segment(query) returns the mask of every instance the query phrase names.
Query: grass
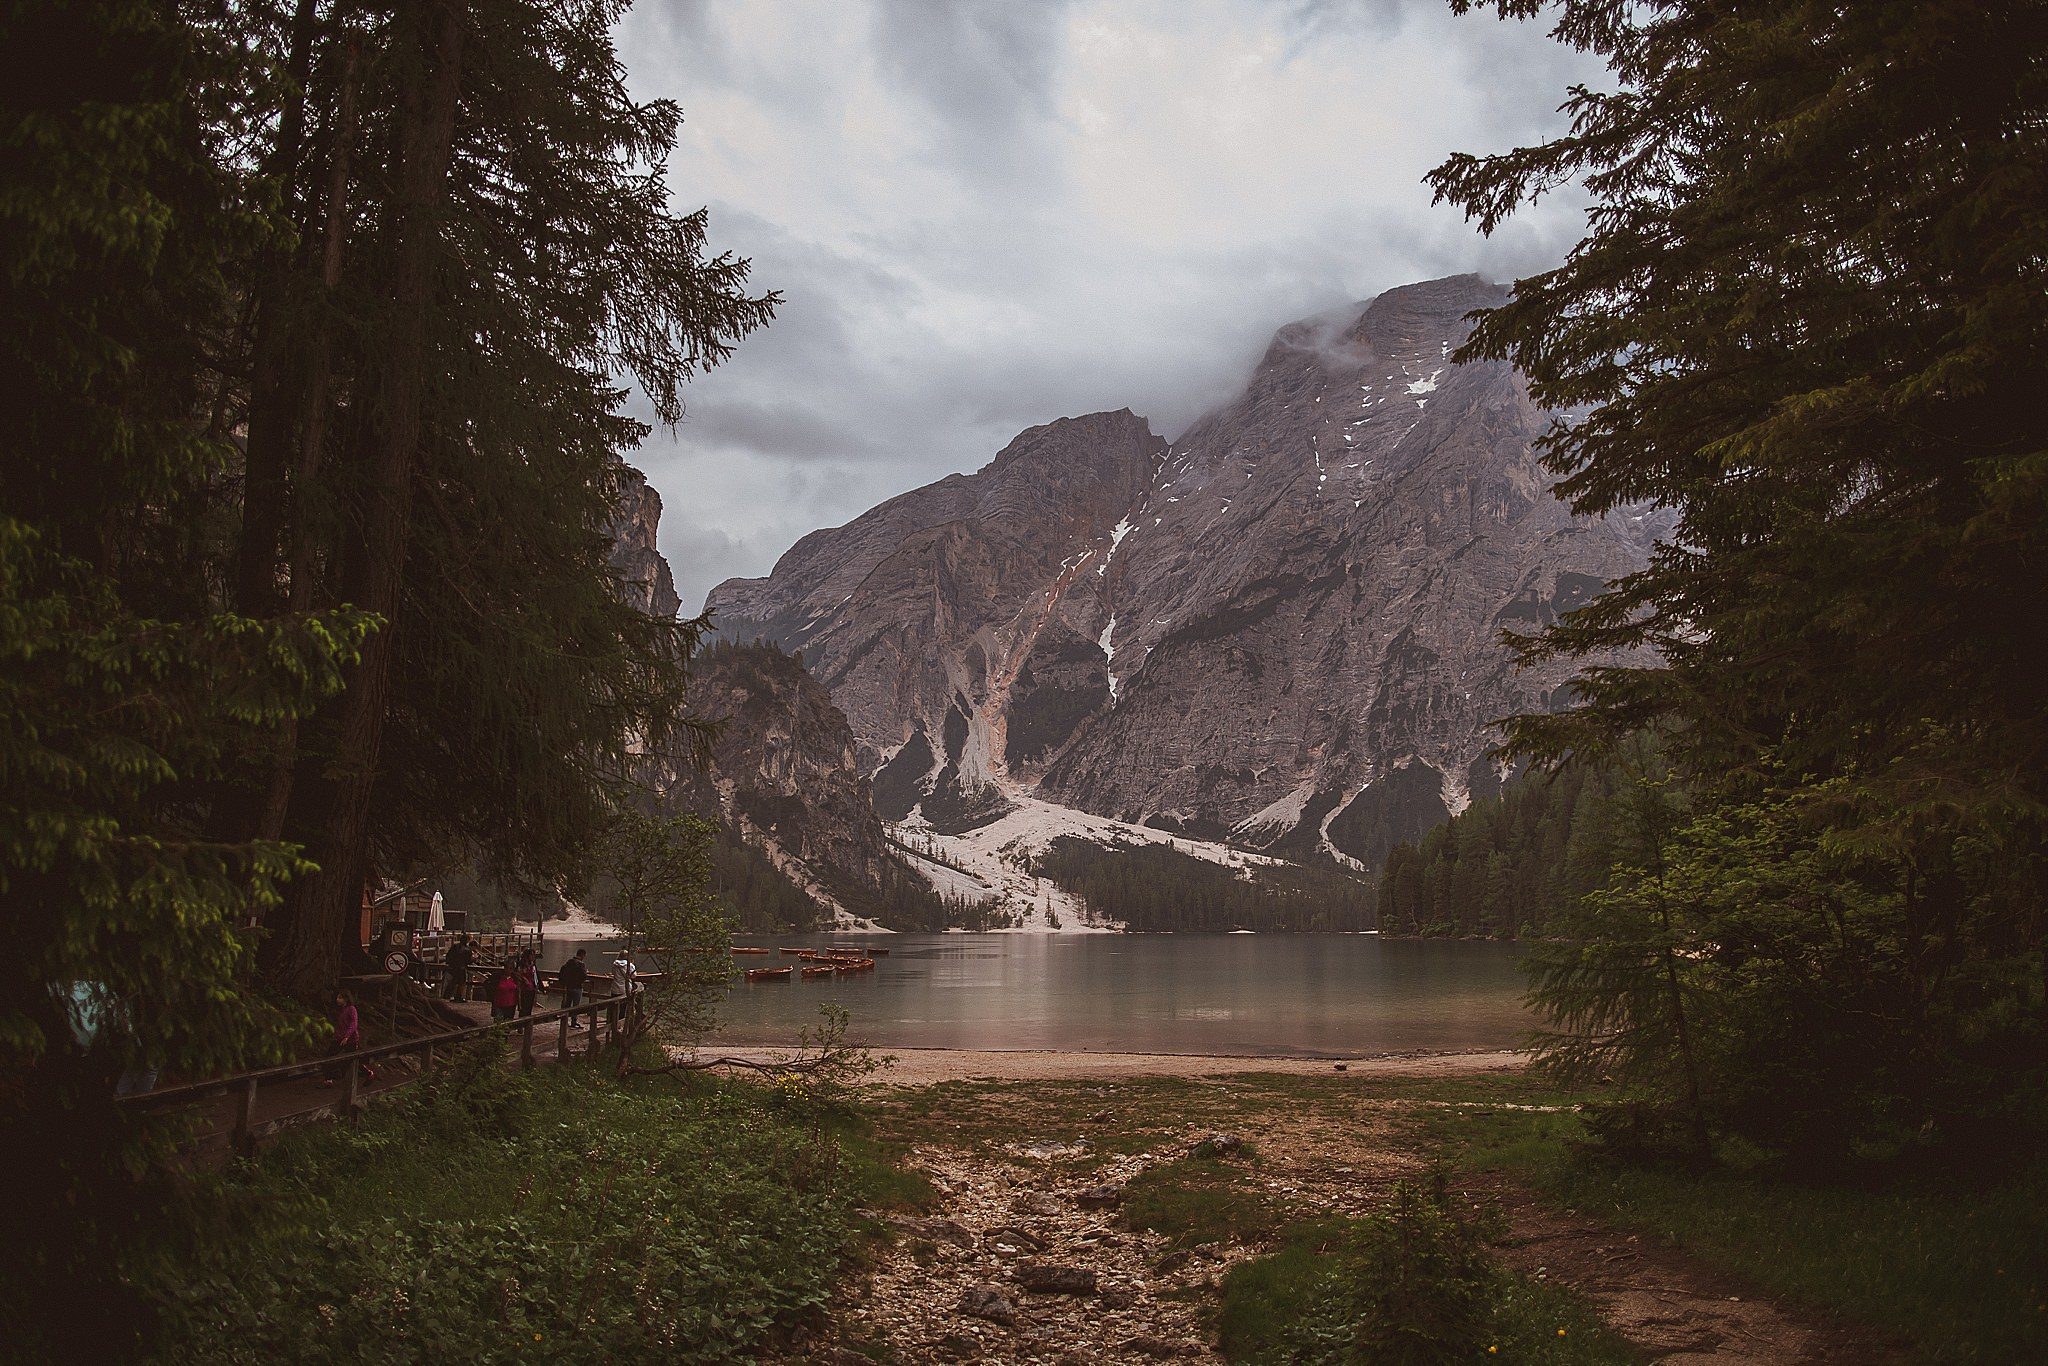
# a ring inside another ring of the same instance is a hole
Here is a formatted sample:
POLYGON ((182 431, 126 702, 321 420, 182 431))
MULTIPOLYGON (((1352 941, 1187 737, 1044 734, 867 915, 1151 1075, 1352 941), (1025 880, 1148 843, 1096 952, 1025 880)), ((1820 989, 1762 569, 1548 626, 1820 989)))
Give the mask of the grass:
POLYGON ((1995 1169, 1869 1173, 1834 1184, 1789 1180, 1765 1170, 1695 1169, 1625 1163, 1582 1151, 1583 1130, 1577 1115, 1485 1108, 1483 1101, 1529 1104, 1553 1100, 1524 1081, 1494 1082, 1478 1108, 1442 1108, 1427 1113, 1423 1130, 1448 1159, 1470 1168, 1508 1172, 1546 1199, 1677 1246, 1777 1298, 1902 1339, 1915 1360, 1939 1363, 2048 1361, 2048 1157, 2036 1151, 2016 1155, 1995 1169))
POLYGON ((1259 1192, 1245 1187, 1246 1166, 1256 1155, 1242 1151, 1230 1158, 1191 1154, 1148 1168, 1126 1185, 1120 1216, 1128 1225, 1167 1236, 1178 1249, 1227 1240, 1254 1241, 1270 1236, 1283 1222, 1280 1211, 1259 1192))
POLYGON ((261 1161, 219 1177, 209 1201, 236 1231, 229 1239, 194 1238, 182 1255, 137 1260, 137 1274, 161 1310, 158 1359, 177 1362, 458 1360, 517 1363, 565 1353, 712 1363, 750 1359, 817 1325, 835 1280, 859 1255, 866 1210, 922 1206, 932 1192, 856 1114, 802 1090, 693 1077, 613 1078, 592 1069, 558 1067, 520 1073, 478 1054, 370 1112, 359 1125, 321 1125, 286 1138, 261 1161))
POLYGON ((1581 1302, 1564 1290, 1504 1272, 1478 1252, 1475 1231, 1433 1210, 1412 1205, 1369 1220, 1323 1219, 1291 1225, 1277 1250, 1236 1266, 1225 1279, 1217 1329, 1224 1357, 1247 1366, 1309 1366, 1366 1361, 1392 1366, 1483 1359, 1554 1366, 1606 1366, 1638 1360, 1581 1302))

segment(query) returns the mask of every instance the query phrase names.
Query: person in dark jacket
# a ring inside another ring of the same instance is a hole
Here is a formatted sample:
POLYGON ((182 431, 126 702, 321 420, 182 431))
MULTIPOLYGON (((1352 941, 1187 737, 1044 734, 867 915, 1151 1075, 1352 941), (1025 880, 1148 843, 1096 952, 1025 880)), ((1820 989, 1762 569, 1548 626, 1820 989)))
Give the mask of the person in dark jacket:
MULTIPOLYGON (((582 1005, 589 972, 586 949, 578 948, 573 956, 558 973, 558 982, 562 996, 562 1008, 567 1009, 582 1005)), ((582 1029, 582 1023, 579 1019, 572 1024, 572 1028, 582 1029)))
POLYGON ((518 1013, 522 1016, 532 1015, 539 989, 539 974, 533 950, 525 950, 520 954, 515 974, 518 987, 518 1013))
POLYGON ((469 936, 465 933, 447 952, 445 960, 447 997, 452 1001, 461 1002, 468 1000, 468 976, 473 960, 474 952, 469 936))

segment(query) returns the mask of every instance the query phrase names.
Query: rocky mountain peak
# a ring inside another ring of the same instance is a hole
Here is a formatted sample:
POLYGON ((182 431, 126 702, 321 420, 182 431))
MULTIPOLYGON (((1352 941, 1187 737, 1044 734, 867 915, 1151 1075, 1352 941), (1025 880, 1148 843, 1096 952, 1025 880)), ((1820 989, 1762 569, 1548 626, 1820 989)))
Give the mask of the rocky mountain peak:
POLYGON ((1169 446, 1129 412, 1095 414, 1030 429, 975 475, 952 477, 888 502, 844 527, 804 538, 766 579, 721 584, 709 601, 724 632, 802 649, 849 718, 883 813, 961 829, 996 816, 1026 793, 1123 821, 1370 867, 1394 839, 1412 836, 1498 782, 1496 720, 1546 703, 1570 668, 1513 669, 1499 633, 1552 619, 1640 564, 1661 523, 1655 518, 1576 519, 1556 499, 1530 444, 1550 421, 1509 365, 1453 363, 1474 311, 1506 300, 1506 289, 1467 274, 1413 285, 1281 328, 1245 385, 1169 446))

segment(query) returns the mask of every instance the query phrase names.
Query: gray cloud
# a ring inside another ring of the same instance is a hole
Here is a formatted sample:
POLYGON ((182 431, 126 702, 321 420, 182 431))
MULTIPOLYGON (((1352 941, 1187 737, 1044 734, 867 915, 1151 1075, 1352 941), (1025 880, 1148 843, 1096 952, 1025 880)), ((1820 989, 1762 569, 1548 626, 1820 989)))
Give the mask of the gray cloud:
POLYGON ((618 33, 636 94, 677 98, 687 119, 670 171, 678 206, 710 205, 715 245, 752 258, 756 283, 785 295, 778 319, 692 388, 685 423, 651 438, 638 459, 668 500, 663 543, 691 608, 720 577, 763 573, 797 537, 923 482, 982 464, 1021 428, 1065 415, 1129 405, 1169 437, 1233 391, 1277 325, 1414 280, 1472 270, 1505 280, 1555 262, 1581 233, 1583 202, 1565 193, 1483 240, 1450 208, 1432 206, 1421 176, 1450 152, 1499 150, 1558 132, 1564 87, 1600 72, 1529 25, 1450 15, 1441 0, 764 0, 749 4, 643 0, 618 33))

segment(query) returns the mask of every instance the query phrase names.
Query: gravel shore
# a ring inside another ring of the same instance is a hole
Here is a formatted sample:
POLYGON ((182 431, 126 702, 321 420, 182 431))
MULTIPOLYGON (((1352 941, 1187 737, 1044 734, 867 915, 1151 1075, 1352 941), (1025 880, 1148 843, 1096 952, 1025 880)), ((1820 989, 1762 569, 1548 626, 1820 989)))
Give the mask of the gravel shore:
MULTIPOLYGON (((1079 1078, 1107 1079, 1149 1076, 1199 1077, 1249 1073, 1303 1074, 1373 1076, 1448 1076, 1514 1070, 1526 1065, 1528 1055, 1512 1050, 1427 1051, 1395 1053, 1354 1058, 1218 1055, 908 1048, 875 1052, 892 1060, 873 1075, 874 1085, 919 1086, 952 1080, 984 1079, 1028 1081, 1079 1078)), ((702 1050, 702 1056, 726 1056, 764 1062, 788 1054, 788 1049, 754 1045, 712 1046, 702 1050)))

